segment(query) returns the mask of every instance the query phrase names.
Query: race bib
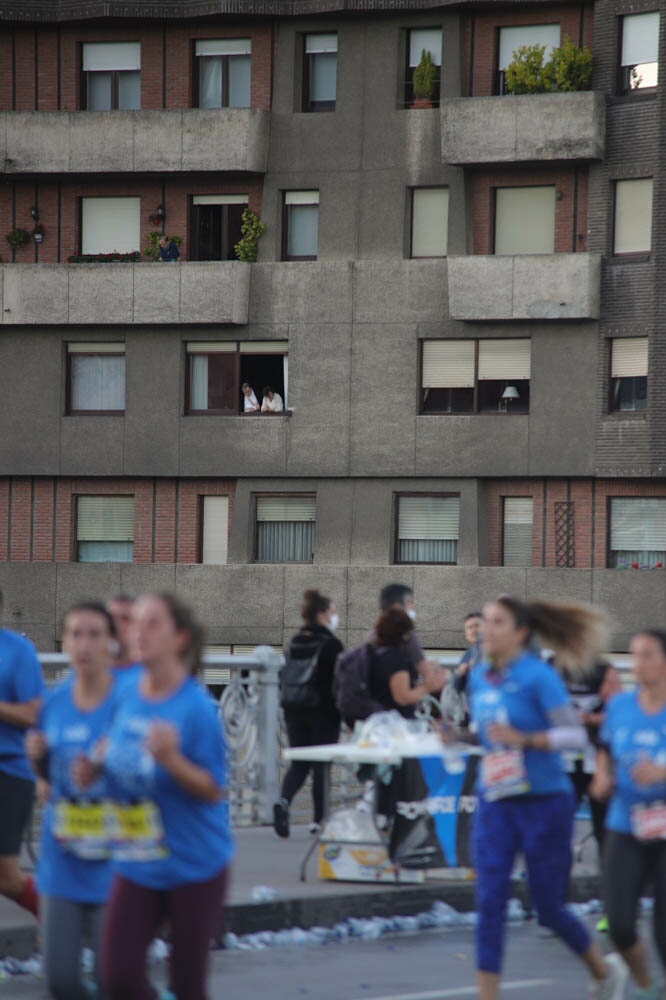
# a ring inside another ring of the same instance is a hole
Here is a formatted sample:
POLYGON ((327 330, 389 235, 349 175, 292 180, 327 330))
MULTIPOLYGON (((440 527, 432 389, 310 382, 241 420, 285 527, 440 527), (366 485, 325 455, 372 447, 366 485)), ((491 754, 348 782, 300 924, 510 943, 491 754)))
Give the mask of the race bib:
POLYGON ((651 841, 666 840, 666 802, 655 802, 650 804, 634 806, 631 811, 631 827, 633 835, 640 841, 651 841))
POLYGON ((119 860, 149 861, 165 857, 168 853, 165 840, 161 814, 154 802, 144 801, 134 804, 125 805, 114 803, 111 807, 111 812, 113 831, 113 856, 119 860))
POLYGON ((107 812, 108 806, 104 803, 74 802, 60 800, 54 804, 52 831, 54 837, 61 847, 76 856, 88 860, 103 860, 109 856, 109 840, 107 822, 107 812))
POLYGON ((530 788, 527 776, 523 751, 519 749, 495 750, 485 754, 481 764, 481 775, 485 798, 489 801, 493 801, 507 797, 525 794, 530 788))

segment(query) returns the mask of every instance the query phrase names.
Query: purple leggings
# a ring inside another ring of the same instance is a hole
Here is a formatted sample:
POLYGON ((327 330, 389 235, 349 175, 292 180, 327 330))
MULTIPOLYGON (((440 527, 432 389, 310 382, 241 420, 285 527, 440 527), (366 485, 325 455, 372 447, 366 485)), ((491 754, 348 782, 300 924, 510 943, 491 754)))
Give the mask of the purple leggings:
POLYGON ((146 958, 148 948, 165 917, 169 921, 171 945, 170 968, 170 988, 180 1000, 206 1000, 206 979, 210 942, 219 930, 229 871, 225 868, 212 878, 204 882, 186 884, 169 890, 154 890, 139 885, 121 876, 116 876, 112 886, 102 934, 101 978, 108 1000, 152 1000, 156 995, 146 978, 146 958))
POLYGON ((565 906, 566 891, 571 864, 571 841, 573 830, 574 803, 572 794, 521 796, 490 802, 479 801, 479 809, 475 820, 473 842, 478 914, 477 937, 477 968, 483 972, 500 973, 504 939, 504 914, 510 890, 510 879, 517 852, 523 852, 526 861, 531 898, 541 925, 550 928, 578 955, 585 953, 590 946, 591 940, 586 928, 565 906))

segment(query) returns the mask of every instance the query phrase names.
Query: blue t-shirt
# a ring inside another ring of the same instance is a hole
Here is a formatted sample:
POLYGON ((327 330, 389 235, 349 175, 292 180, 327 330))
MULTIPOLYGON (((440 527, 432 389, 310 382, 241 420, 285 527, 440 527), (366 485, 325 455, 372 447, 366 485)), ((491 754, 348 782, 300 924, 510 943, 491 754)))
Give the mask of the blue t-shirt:
MULTIPOLYGON (((42 696, 45 688, 40 665, 34 648, 28 640, 6 629, 0 629, 0 701, 17 704, 31 701, 42 696)), ((0 722, 0 770, 13 776, 29 780, 34 778, 24 750, 25 729, 0 722)))
MULTIPOLYGON (((480 664, 471 671, 468 689, 471 717, 477 728, 481 744, 485 749, 497 749, 488 740, 488 727, 494 723, 508 724, 523 732, 541 732, 551 728, 550 712, 569 703, 569 696, 561 679, 552 668, 528 652, 524 652, 500 674, 490 670, 487 664, 480 664)), ((530 794, 541 795, 571 792, 571 783, 565 772, 561 755, 555 752, 525 749, 524 757, 530 794)))
POLYGON ((132 881, 149 888, 166 889, 211 878, 228 864, 234 852, 226 800, 212 803, 195 798, 183 790, 145 748, 144 742, 151 724, 161 720, 175 725, 180 735, 180 751, 188 760, 210 772, 221 789, 226 787, 225 743, 214 703, 204 689, 193 678, 189 678, 165 700, 155 701, 145 699, 139 689, 140 679, 123 687, 120 705, 110 732, 105 765, 115 784, 121 803, 148 803, 157 808, 163 830, 165 851, 162 856, 150 860, 134 859, 116 861, 115 869, 132 881))
POLYGON ((612 830, 627 833, 631 832, 631 811, 633 806, 666 799, 666 783, 640 787, 632 781, 631 771, 641 758, 647 757, 661 766, 666 766, 666 709, 652 715, 646 713, 640 706, 638 690, 618 694, 609 701, 600 734, 600 741, 608 750, 614 766, 615 786, 606 818, 606 827, 612 830))
POLYGON ((85 903, 101 903, 107 900, 111 878, 111 866, 109 857, 99 858, 99 852, 95 852, 93 860, 77 855, 85 848, 82 843, 66 846, 53 835, 64 809, 75 809, 82 804, 102 804, 110 798, 108 778, 103 774, 85 792, 73 783, 70 772, 72 762, 78 755, 88 752, 108 731, 117 704, 118 686, 114 683, 104 701, 94 710, 84 712, 75 705, 73 697, 73 678, 70 677, 46 695, 37 726, 45 735, 48 745, 48 778, 51 788, 51 794, 45 810, 41 827, 41 851, 37 871, 38 890, 42 894, 85 903))

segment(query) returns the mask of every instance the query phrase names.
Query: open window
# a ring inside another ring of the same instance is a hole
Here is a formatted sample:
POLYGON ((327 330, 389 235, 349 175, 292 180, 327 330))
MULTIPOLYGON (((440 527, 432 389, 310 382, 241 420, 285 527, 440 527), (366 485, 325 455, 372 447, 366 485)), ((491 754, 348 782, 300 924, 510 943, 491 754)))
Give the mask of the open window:
POLYGON ((531 360, 531 342, 528 338, 514 339, 501 338, 484 340, 440 340, 424 341, 422 351, 421 410, 424 414, 525 413, 529 412, 531 360))
POLYGON ((288 362, 287 343, 281 341, 239 342, 191 342, 187 344, 186 383, 186 415, 257 415, 266 416, 286 412, 288 405, 288 362), (282 409, 269 413, 260 413, 264 400, 264 390, 269 387, 282 404, 282 409), (243 391, 246 384, 250 392, 243 391))
POLYGON ((236 260, 235 247, 241 238, 242 215, 248 204, 247 194, 221 195, 197 195, 192 198, 191 220, 190 259, 197 261, 220 260, 236 260))
POLYGON ((611 389, 610 408, 611 412, 644 412, 647 408, 648 358, 648 337, 636 337, 634 338, 616 338, 611 341, 611 389))
POLYGON ((659 66, 658 59, 660 24, 660 15, 658 11, 628 15, 621 18, 620 77, 619 89, 621 93, 628 94, 638 91, 653 90, 657 87, 659 66))

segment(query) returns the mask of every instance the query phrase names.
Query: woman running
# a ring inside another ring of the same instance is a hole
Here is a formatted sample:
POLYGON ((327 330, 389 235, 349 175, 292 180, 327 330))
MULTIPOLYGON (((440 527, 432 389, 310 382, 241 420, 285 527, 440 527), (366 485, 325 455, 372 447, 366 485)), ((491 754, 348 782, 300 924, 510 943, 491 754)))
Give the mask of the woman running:
POLYGON ((214 703, 193 675, 200 668, 202 629, 189 608, 171 594, 152 594, 138 600, 135 610, 135 639, 144 671, 123 686, 121 703, 111 726, 103 763, 119 792, 116 810, 116 871, 103 930, 102 980, 110 1000, 147 1000, 155 995, 145 979, 147 950, 164 918, 168 918, 171 944, 170 985, 178 1000, 204 1000, 209 947, 219 928, 233 846, 226 801, 225 745, 214 703))
POLYGON ((534 635, 556 648, 568 647, 578 663, 588 661, 592 646, 601 642, 601 615, 577 606, 566 607, 539 602, 528 604, 503 595, 483 608, 484 661, 471 672, 469 689, 471 717, 485 752, 481 761, 478 814, 475 822, 473 844, 478 904, 477 947, 478 993, 480 1000, 498 1000, 504 936, 503 923, 516 854, 521 851, 526 859, 531 897, 541 925, 550 928, 584 961, 592 976, 591 996, 605 1000, 620 1000, 627 980, 626 969, 618 956, 602 957, 584 926, 565 906, 565 894, 571 863, 574 804, 573 790, 563 767, 560 750, 584 748, 587 736, 575 713, 562 682, 554 670, 527 649, 534 635))
POLYGON ((610 936, 629 968, 643 1000, 662 1000, 662 987, 651 978, 646 948, 637 935, 637 920, 640 897, 649 879, 655 883, 654 936, 662 966, 666 969, 666 630, 647 629, 633 636, 630 647, 637 688, 630 692, 619 694, 609 703, 601 734, 601 747, 598 752, 596 773, 590 791, 600 799, 611 798, 606 824, 603 871, 604 894, 610 936))
POLYGON ((45 973, 49 991, 56 1000, 89 1000, 91 994, 81 975, 81 951, 87 939, 97 958, 102 912, 110 890, 111 878, 104 810, 108 791, 106 779, 102 775, 84 792, 74 784, 73 772, 78 755, 88 752, 107 732, 116 704, 114 680, 110 666, 115 632, 111 616, 101 603, 83 602, 73 606, 65 615, 62 637, 63 651, 69 656, 73 675, 48 694, 40 711, 37 727, 26 736, 26 749, 35 773, 48 781, 50 791, 41 826, 41 849, 37 872, 37 882, 40 895, 45 973))

